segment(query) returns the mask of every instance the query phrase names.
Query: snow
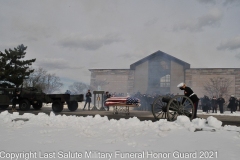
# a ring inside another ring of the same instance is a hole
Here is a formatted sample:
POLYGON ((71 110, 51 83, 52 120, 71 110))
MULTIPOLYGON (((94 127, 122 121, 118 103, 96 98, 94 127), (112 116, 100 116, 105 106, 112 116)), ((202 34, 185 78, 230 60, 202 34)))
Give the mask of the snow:
POLYGON ((11 113, 5 111, 0 113, 0 159, 9 160, 35 160, 50 159, 95 159, 109 160, 132 159, 211 159, 234 160, 239 159, 240 153, 240 127, 226 125, 221 127, 222 122, 211 116, 206 119, 202 119, 198 118, 191 121, 186 116, 178 116, 177 120, 173 122, 169 122, 163 119, 156 122, 148 121, 141 121, 135 117, 129 119, 109 120, 106 116, 102 117, 99 115, 83 117, 60 115, 56 115, 52 112, 48 115, 44 113, 40 113, 36 115, 29 113, 21 115, 17 112, 11 113), (195 132, 195 130, 200 128, 203 130, 195 132), (21 117, 22 120, 16 119, 21 117))
POLYGON ((238 111, 232 113, 229 111, 224 111, 224 113, 222 114, 218 111, 217 113, 213 113, 209 112, 211 113, 201 112, 201 110, 198 110, 198 116, 199 114, 204 115, 213 115, 217 116, 215 115, 220 116, 226 116, 224 115, 233 116, 240 116, 240 112, 238 111))

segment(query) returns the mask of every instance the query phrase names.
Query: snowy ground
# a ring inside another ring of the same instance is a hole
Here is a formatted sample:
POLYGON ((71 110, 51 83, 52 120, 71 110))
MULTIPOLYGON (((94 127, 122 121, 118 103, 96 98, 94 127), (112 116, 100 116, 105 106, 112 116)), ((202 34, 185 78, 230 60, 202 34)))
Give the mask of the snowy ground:
MULTIPOLYGON (((235 112, 232 114, 231 113, 229 110, 224 111, 223 115, 222 113, 221 115, 219 110, 218 109, 217 113, 213 113, 209 112, 210 113, 202 112, 203 111, 199 109, 198 112, 198 114, 207 115, 211 116, 212 115, 227 116, 225 115, 230 116, 240 116, 240 112, 239 110, 235 112)), ((80 109, 80 110, 84 108, 85 102, 79 102, 78 105, 79 106, 78 109, 80 109)), ((51 107, 49 108, 53 107, 51 106, 52 104, 51 103, 43 105, 46 107, 51 107)), ((100 108, 100 104, 96 104, 97 108, 100 108)), ((93 103, 91 103, 90 108, 94 107, 93 106, 93 103)), ((67 108, 67 105, 64 105, 64 108, 67 108)), ((85 109, 87 110, 88 108, 88 104, 85 109)), ((114 108, 110 107, 110 111, 111 110, 114 108)), ((133 109, 135 108, 130 108, 130 110, 133 109)))
POLYGON ((7 159, 15 160, 26 159, 24 160, 47 159, 104 159, 108 160, 123 159, 211 159, 234 160, 239 159, 240 153, 240 127, 232 126, 227 126, 221 127, 221 122, 211 116, 207 120, 203 119, 196 119, 190 122, 188 118, 184 116, 179 116, 175 122, 169 122, 165 120, 161 120, 156 122, 146 121, 140 121, 136 117, 128 119, 110 120, 106 117, 94 116, 82 117, 59 115, 40 113, 37 115, 26 113, 23 115, 19 115, 18 112, 11 114, 6 110, 0 114, 0 159, 9 160, 7 159), (12 121, 17 118, 27 118, 28 121, 19 120, 12 121), (194 132, 197 128, 203 128, 203 131, 194 132))
POLYGON ((223 115, 222 113, 221 115, 219 111, 216 113, 209 113, 203 112, 199 110, 198 113, 199 114, 207 115, 211 116, 212 115, 224 116, 228 115, 226 116, 240 116, 240 112, 238 111, 232 113, 229 111, 224 111, 223 115))

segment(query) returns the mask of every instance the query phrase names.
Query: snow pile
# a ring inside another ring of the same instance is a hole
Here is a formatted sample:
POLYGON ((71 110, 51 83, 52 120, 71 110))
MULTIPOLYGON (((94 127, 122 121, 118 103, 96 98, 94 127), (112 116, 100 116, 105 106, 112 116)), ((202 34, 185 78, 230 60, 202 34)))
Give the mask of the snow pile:
POLYGON ((222 122, 218 120, 214 117, 211 116, 207 118, 208 125, 212 127, 219 128, 221 127, 222 123, 222 122))
MULTIPOLYGON (((110 159, 112 160, 119 159, 176 159, 181 153, 185 156, 190 153, 200 159, 202 159, 201 155, 203 151, 211 153, 210 152, 214 151, 214 158, 221 159, 238 159, 240 155, 239 150, 240 137, 239 134, 240 128, 235 126, 221 126, 221 122, 211 116, 207 120, 198 118, 191 121, 185 116, 179 116, 175 122, 168 122, 165 118, 156 122, 146 121, 141 121, 135 117, 129 119, 109 120, 107 116, 103 117, 99 115, 83 117, 60 115, 55 115, 53 112, 49 115, 42 113, 36 115, 28 113, 20 115, 16 112, 12 114, 5 111, 0 114, 0 127, 1 159, 12 159, 7 157, 7 153, 26 153, 33 152, 37 154, 33 159, 110 159), (198 132, 193 132, 200 128, 214 128, 215 132, 204 131, 198 132), (77 158, 76 154, 82 156, 77 158), (128 155, 132 154, 133 158, 128 155)), ((184 157, 190 159, 196 159, 193 157, 184 157)))
POLYGON ((193 119, 192 122, 196 128, 204 128, 206 126, 207 120, 205 119, 195 118, 197 119, 193 119))

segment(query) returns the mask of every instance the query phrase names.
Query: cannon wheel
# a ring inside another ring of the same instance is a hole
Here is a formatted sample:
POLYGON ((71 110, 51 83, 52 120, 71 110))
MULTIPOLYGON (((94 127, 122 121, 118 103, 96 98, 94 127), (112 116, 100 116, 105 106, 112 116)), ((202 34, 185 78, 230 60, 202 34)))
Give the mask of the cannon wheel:
POLYGON ((182 115, 184 115, 190 118, 190 120, 192 120, 194 115, 194 113, 193 115, 195 109, 194 108, 193 102, 187 96, 181 95, 176 95, 178 96, 174 96, 168 103, 167 108, 167 118, 169 121, 173 121, 177 119, 177 116, 182 115))
POLYGON ((156 120, 163 119, 167 119, 167 112, 166 107, 167 109, 167 103, 162 101, 163 96, 158 96, 160 97, 157 97, 154 101, 152 105, 152 111, 153 115, 156 120))

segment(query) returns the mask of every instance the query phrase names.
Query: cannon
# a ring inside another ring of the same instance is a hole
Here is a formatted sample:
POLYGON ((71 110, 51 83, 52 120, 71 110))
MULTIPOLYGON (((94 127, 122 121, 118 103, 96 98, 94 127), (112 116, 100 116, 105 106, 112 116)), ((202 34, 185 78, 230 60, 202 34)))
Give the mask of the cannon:
POLYGON ((182 95, 177 95, 175 96, 160 96, 156 98, 153 102, 152 107, 152 111, 153 115, 156 120, 162 119, 166 119, 169 121, 173 121, 177 119, 177 116, 182 115, 184 115, 190 118, 190 120, 192 120, 194 115, 194 113, 193 115, 195 109, 193 103, 189 97, 182 95))

